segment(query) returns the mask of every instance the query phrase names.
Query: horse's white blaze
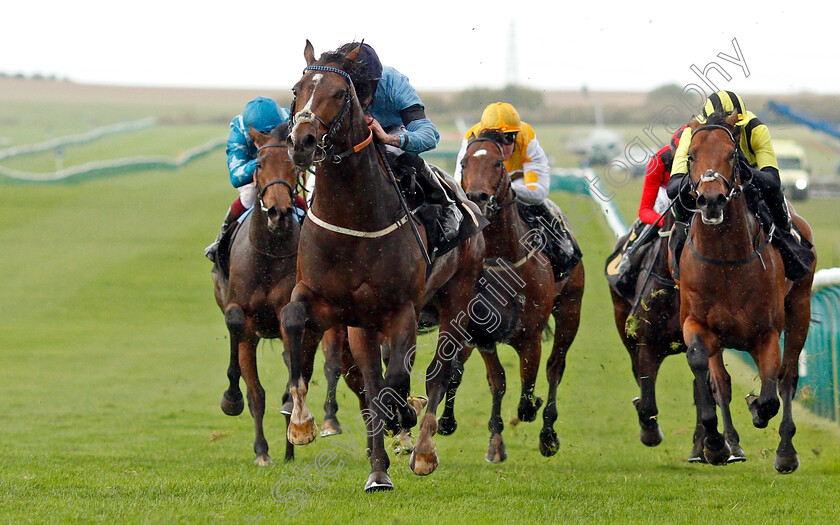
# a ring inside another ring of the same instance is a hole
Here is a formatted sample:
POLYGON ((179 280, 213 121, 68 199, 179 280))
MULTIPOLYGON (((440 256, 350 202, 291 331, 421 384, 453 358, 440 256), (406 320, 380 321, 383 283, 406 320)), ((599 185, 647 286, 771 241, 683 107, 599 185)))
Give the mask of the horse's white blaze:
POLYGON ((486 156, 488 153, 489 152, 485 149, 479 149, 471 156, 476 157, 486 156))
POLYGON ((303 108, 295 114, 295 123, 290 134, 296 134, 299 125, 303 123, 310 123, 315 122, 314 114, 312 113, 311 108, 317 88, 323 76, 323 75, 320 73, 313 75, 313 81, 314 87, 309 99, 303 108))
POLYGON ((294 402, 291 418, 291 422, 297 425, 301 425, 313 419, 313 417, 306 404, 305 399, 307 392, 307 387, 302 377, 298 382, 297 386, 290 387, 290 394, 294 402))

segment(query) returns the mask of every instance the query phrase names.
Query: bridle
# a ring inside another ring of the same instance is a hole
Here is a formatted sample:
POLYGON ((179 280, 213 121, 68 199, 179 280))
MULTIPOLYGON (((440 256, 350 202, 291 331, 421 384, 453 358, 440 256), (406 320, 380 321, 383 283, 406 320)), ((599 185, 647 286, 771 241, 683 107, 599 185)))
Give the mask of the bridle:
MULTIPOLYGON (((264 186, 260 186, 258 175, 258 173, 262 168, 262 166, 258 159, 256 166, 256 169, 254 175, 254 182, 258 191, 258 199, 262 212, 268 212, 269 208, 264 203, 263 198, 269 187, 278 184, 285 186, 289 190, 290 200, 293 206, 296 197, 298 193, 296 188, 286 181, 280 178, 270 181, 264 186)), ((282 142, 278 143, 267 144, 258 148, 258 154, 265 149, 272 148, 288 148, 287 144, 282 142)), ((297 177, 297 186, 300 186, 300 177, 297 177)))
POLYGON ((316 147, 320 154, 315 157, 314 162, 319 163, 328 157, 332 163, 338 164, 345 158, 364 149, 372 142, 373 134, 371 129, 369 137, 359 144, 341 153, 335 153, 335 136, 344 119, 350 110, 353 102, 353 85, 350 75, 341 69, 324 66, 315 65, 304 68, 304 73, 309 70, 336 73, 341 75, 347 80, 347 89, 344 93, 342 107, 337 115, 329 125, 319 116, 310 110, 302 110, 296 114, 295 110, 296 96, 292 101, 290 109, 290 129, 298 123, 318 123, 328 130, 317 142, 316 147))
MULTIPOLYGON (((742 178, 740 174, 740 163, 738 157, 738 143, 731 131, 725 126, 713 124, 708 124, 700 127, 693 131, 692 135, 699 131, 709 131, 720 129, 725 131, 736 148, 735 154, 732 159, 732 176, 728 180, 718 172, 709 169, 700 178, 699 183, 695 184, 690 175, 690 164, 688 171, 689 175, 687 179, 691 191, 696 198, 698 188, 704 183, 716 181, 722 182, 729 190, 724 204, 728 204, 731 199, 739 197, 743 193, 742 178)), ((735 260, 710 258, 699 253, 693 243, 692 235, 688 235, 686 242, 692 254, 700 261, 718 266, 737 266, 746 264, 758 258, 766 270, 766 265, 761 255, 762 250, 772 241, 775 229, 774 223, 763 241, 759 242, 758 237, 762 231, 760 226, 753 239, 753 252, 747 257, 735 260)), ((700 209, 692 209, 687 207, 691 212, 698 213, 700 209)))
MULTIPOLYGON (((716 171, 709 169, 702 175, 697 183, 690 177, 690 157, 687 162, 687 166, 689 175, 685 178, 689 187, 690 192, 697 198, 697 191, 702 184, 717 181, 721 182, 728 190, 724 205, 729 203, 732 198, 736 198, 741 195, 743 189, 741 184, 742 180, 740 173, 740 165, 737 152, 738 148, 738 143, 730 129, 725 126, 714 124, 708 124, 699 127, 692 132, 692 136, 700 131, 710 131, 719 129, 725 131, 735 147, 735 154, 732 158, 732 173, 731 178, 727 180, 723 175, 716 171)), ((699 213, 699 209, 686 206, 681 200, 684 207, 695 213, 699 213)), ((682 192, 680 192, 680 199, 682 199, 682 192)))
MULTIPOLYGON (((485 208, 486 210, 485 217, 489 220, 504 208, 510 206, 515 202, 515 198, 511 198, 507 201, 508 196, 514 193, 509 175, 502 160, 500 168, 500 178, 496 187, 485 208)), ((469 150, 470 146, 479 142, 490 142, 498 148, 500 153, 500 160, 504 157, 502 146, 495 140, 485 137, 477 137, 469 140, 465 151, 469 150)), ((466 165, 466 154, 461 166, 466 165)), ((461 183, 463 189, 463 177, 461 183)))

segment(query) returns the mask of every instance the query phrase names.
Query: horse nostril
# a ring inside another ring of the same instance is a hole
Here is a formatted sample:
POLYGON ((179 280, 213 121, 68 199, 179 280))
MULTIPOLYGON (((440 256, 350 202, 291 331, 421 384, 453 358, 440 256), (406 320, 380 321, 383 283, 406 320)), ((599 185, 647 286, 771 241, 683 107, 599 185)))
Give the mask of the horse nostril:
POLYGON ((305 149, 311 149, 315 147, 316 143, 316 139, 314 135, 310 134, 303 138, 302 147, 305 149))
POLYGON ((723 207, 726 203, 726 198, 723 194, 719 194, 716 199, 716 203, 719 207, 723 207))
POLYGON ((705 196, 701 195, 697 197, 696 202, 699 207, 703 207, 707 205, 707 200, 705 196))

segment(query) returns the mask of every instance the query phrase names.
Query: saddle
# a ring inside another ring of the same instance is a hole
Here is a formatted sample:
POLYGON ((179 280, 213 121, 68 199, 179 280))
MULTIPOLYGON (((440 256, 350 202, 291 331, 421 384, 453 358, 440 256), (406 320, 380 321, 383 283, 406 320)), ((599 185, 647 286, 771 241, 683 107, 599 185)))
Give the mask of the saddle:
POLYGON ((229 279, 230 263, 230 251, 232 244, 232 242, 242 225, 242 223, 238 221, 233 221, 224 232, 220 240, 216 257, 215 266, 219 269, 225 280, 229 279))
POLYGON ((626 253, 640 241, 639 237, 647 225, 637 218, 631 226, 628 232, 619 238, 618 247, 606 260, 605 267, 605 276, 610 287, 619 295, 628 301, 633 302, 635 298, 636 283, 640 274, 641 264, 646 254, 651 248, 651 242, 640 245, 632 250, 632 255, 625 257, 626 253))
POLYGON ((517 210, 520 217, 530 229, 539 231, 542 238, 542 252, 549 258, 554 274, 555 282, 562 280, 574 269, 581 260, 582 254, 576 240, 571 234, 565 224, 564 216, 558 207, 551 211, 545 205, 527 205, 517 201, 517 210))

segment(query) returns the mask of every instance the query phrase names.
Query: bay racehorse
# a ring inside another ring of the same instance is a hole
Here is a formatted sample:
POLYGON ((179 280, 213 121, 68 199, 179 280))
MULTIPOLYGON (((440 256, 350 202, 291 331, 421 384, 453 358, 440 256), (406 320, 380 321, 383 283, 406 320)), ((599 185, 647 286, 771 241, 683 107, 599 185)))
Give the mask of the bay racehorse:
MULTIPOLYGON (((283 124, 269 134, 250 129, 250 135, 258 149, 258 166, 254 176, 258 192, 258 201, 232 241, 229 254, 222 249, 212 272, 216 302, 223 312, 230 337, 230 361, 227 374, 230 383, 221 400, 222 411, 229 415, 240 415, 245 405, 239 385, 241 376, 245 378, 250 411, 254 419, 256 464, 263 466, 272 464, 263 430, 265 407, 265 393, 258 375, 256 350, 260 339, 281 338, 280 311, 288 302, 294 286, 299 227, 293 216, 293 204, 296 193, 298 173, 287 153, 288 124, 283 124)), ((336 413, 335 391, 342 368, 340 353, 341 345, 340 333, 330 333, 324 336, 325 369, 328 390, 324 428, 332 434, 341 432, 336 413)), ((293 446, 287 442, 285 460, 293 459, 293 446)))
MULTIPOLYGON (((643 444, 653 447, 659 445, 663 439, 656 399, 656 383, 661 365, 666 357, 686 352, 680 321, 680 293, 668 266, 668 245, 666 238, 656 235, 640 261, 639 275, 632 297, 625 296, 611 286, 610 291, 614 309, 615 323, 622 341, 630 356, 632 370, 641 394, 633 400, 640 427, 640 439, 643 444)), ((729 407, 731 399, 731 386, 730 377, 723 366, 722 353, 718 353, 710 362, 712 388, 721 411, 726 439, 730 447, 729 462, 745 461, 746 457, 739 443, 740 438, 733 424, 729 407)), ((704 462, 703 445, 705 430, 698 415, 689 462, 704 462)), ((668 232, 673 224, 673 216, 667 211, 660 232, 668 232)), ((620 256, 609 261, 605 273, 616 272, 620 256)), ((616 244, 616 251, 628 240, 624 235, 616 244)))
POLYGON ((547 329, 550 315, 555 321, 553 347, 546 366, 549 389, 539 440, 539 449, 544 456, 553 456, 559 448, 559 441, 553 426, 557 418, 556 391, 565 369, 567 352, 578 331, 584 282, 583 265, 579 263, 566 274, 556 280, 551 265, 541 252, 542 237, 519 217, 510 176, 505 168, 501 144, 490 138, 479 137, 469 141, 462 163, 462 186, 470 199, 477 204, 490 223, 483 231, 487 245, 484 271, 476 286, 477 296, 488 311, 492 310, 499 320, 490 327, 471 322, 469 344, 456 364, 440 424, 442 433, 452 433, 455 429, 454 401, 457 387, 460 383, 464 363, 471 353, 471 346, 477 346, 485 362, 492 398, 492 405, 489 426, 491 436, 485 459, 490 462, 502 462, 507 458, 502 432, 501 402, 506 389, 505 373, 496 350, 497 343, 509 343, 519 355, 522 389, 517 413, 520 421, 534 421, 543 400, 534 396, 535 384, 540 364, 543 332, 547 329))
MULTIPOLYGON (((368 425, 371 472, 365 485, 365 491, 388 490, 394 488, 387 471, 390 462, 383 443, 383 428, 395 431, 416 425, 418 414, 408 402, 412 358, 415 352, 417 317, 421 307, 434 302, 440 313, 440 334, 436 354, 425 375, 428 403, 409 464, 414 474, 430 474, 439 464, 432 436, 437 432, 436 410, 448 386, 452 359, 461 351, 465 338, 456 320, 459 314, 466 314, 484 256, 484 238, 478 233, 462 244, 437 259, 427 279, 427 267, 408 222, 414 218, 405 214, 393 185, 371 142, 373 137, 348 72, 357 58, 359 47, 346 53, 329 52, 316 59, 312 45, 307 41, 304 52, 307 67, 293 90, 293 126, 290 133, 292 159, 300 167, 317 166, 314 199, 307 220, 302 227, 298 258, 297 282, 289 304, 283 309, 281 319, 291 357, 290 391, 295 402, 287 437, 294 444, 305 445, 316 438, 316 425, 305 401, 308 387, 307 367, 311 367, 315 346, 322 332, 339 323, 347 325, 351 354, 363 375, 367 408, 364 414, 368 425), (389 362, 383 381, 380 336, 389 347, 389 362)), ((419 226, 420 237, 426 243, 425 229, 419 226)))
MULTIPOLYGON (((779 428, 780 440, 774 464, 779 473, 793 472, 800 463, 792 442, 795 426, 792 415, 792 403, 798 383, 798 361, 810 324, 810 293, 815 260, 808 275, 794 282, 786 280, 782 258, 766 233, 748 207, 744 193, 745 181, 739 166, 737 112, 730 115, 717 114, 708 118, 706 126, 691 120, 692 137, 689 152, 689 185, 697 206, 679 262, 681 304, 680 317, 689 365, 695 377, 695 400, 706 435, 704 441, 704 455, 710 464, 724 464, 731 455, 726 438, 718 432, 714 396, 719 395, 708 375, 724 346, 748 352, 756 363, 761 384, 760 396, 748 395, 747 401, 755 427, 764 428, 780 409, 779 392, 783 405, 783 415, 779 428), (785 331, 784 355, 780 347, 780 334, 785 331)), ((813 240, 809 224, 791 209, 793 220, 804 238, 813 240)))

